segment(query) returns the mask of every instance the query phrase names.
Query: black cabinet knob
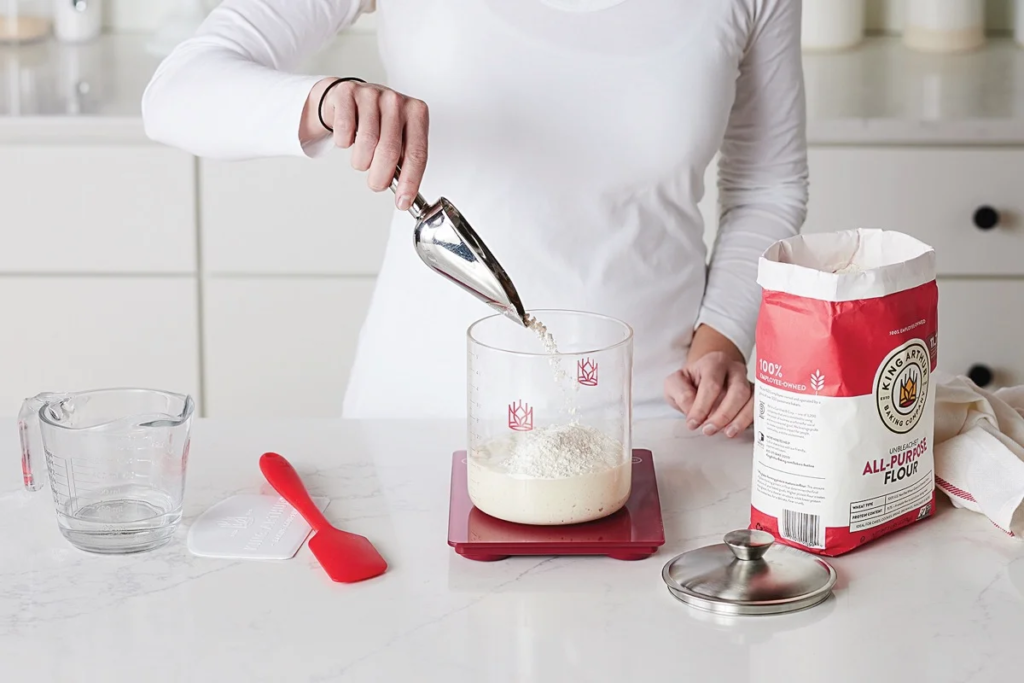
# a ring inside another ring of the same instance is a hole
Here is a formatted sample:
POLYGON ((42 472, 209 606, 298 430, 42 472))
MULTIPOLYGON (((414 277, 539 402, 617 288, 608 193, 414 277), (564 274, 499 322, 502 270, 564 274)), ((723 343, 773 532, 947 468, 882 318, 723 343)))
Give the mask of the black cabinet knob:
POLYGON ((975 212, 973 216, 973 221, 976 227, 983 230, 989 230, 994 228, 998 225, 1000 218, 998 211, 990 206, 981 206, 975 212))
POLYGON ((966 374, 977 386, 982 387, 988 386, 993 380, 993 372, 988 366, 980 364, 972 365, 966 374))

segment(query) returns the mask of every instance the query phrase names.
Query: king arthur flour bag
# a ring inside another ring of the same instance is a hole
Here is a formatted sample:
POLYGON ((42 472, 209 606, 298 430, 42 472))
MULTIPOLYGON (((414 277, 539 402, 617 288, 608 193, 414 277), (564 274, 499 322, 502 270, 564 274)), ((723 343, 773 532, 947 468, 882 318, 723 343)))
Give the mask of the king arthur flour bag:
POLYGON ((802 235, 776 243, 760 259, 758 279, 763 291, 756 341, 755 432, 751 527, 766 530, 782 542, 818 554, 836 556, 930 515, 934 506, 934 469, 933 465, 934 389, 930 378, 936 362, 937 300, 934 251, 905 233, 876 230, 857 230, 835 233, 802 235))

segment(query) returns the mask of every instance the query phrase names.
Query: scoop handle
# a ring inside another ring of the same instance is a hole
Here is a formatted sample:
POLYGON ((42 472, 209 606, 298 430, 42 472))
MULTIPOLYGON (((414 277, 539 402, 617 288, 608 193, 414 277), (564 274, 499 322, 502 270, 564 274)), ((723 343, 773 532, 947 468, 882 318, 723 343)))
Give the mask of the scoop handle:
POLYGON ((283 456, 269 451, 261 456, 259 464, 262 472, 266 479, 277 492, 317 531, 331 526, 309 494, 301 479, 291 464, 283 456))
MULTIPOLYGON (((407 212, 419 221, 427 212, 431 205, 421 194, 417 193, 407 212)), ((396 164, 396 169, 390 187, 393 193, 397 193, 397 189, 401 172, 401 166, 396 164)))

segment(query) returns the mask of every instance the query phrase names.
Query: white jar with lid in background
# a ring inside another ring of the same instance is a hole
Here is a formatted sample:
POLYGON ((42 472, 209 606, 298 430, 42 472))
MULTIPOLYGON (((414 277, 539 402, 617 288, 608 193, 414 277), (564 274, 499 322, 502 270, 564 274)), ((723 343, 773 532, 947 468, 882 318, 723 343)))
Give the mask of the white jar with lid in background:
POLYGON ((949 53, 973 50, 985 44, 985 0, 908 0, 906 19, 903 36, 904 42, 910 48, 926 52, 949 53))
POLYGON ((57 39, 63 42, 83 42, 95 39, 100 35, 102 28, 102 0, 53 0, 54 33, 57 39))
POLYGON ((862 42, 865 30, 866 0, 804 0, 802 14, 802 35, 801 40, 803 49, 809 51, 817 51, 840 50, 854 47, 862 42))

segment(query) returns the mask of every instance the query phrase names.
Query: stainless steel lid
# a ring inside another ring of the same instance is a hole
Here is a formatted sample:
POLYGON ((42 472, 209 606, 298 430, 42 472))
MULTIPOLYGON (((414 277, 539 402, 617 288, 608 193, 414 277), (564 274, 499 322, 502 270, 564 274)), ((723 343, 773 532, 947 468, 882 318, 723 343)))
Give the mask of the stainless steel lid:
POLYGON ((755 530, 732 531, 724 537, 724 543, 701 548, 676 556, 664 566, 662 576, 672 595, 693 607, 721 614, 757 615, 787 613, 815 606, 828 598, 838 577, 833 567, 820 558, 792 548, 774 544, 774 537, 767 532, 755 530))

